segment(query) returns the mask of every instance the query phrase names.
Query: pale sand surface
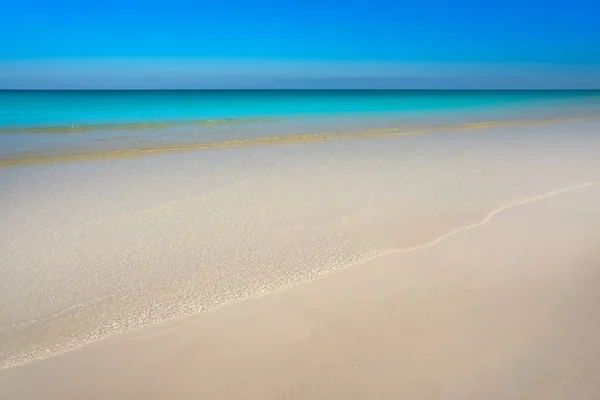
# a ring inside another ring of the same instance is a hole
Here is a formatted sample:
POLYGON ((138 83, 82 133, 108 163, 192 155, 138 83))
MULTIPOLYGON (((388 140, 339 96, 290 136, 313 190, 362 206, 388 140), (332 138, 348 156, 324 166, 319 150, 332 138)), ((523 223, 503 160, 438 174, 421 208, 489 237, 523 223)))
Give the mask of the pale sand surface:
POLYGON ((423 245, 480 220, 494 210, 562 189, 600 180, 600 120, 592 119, 575 122, 443 132, 408 136, 172 153, 145 157, 0 168, 0 323, 0 369, 71 350, 106 337, 215 308, 229 302, 284 289, 391 252, 423 245))
POLYGON ((393 137, 168 153, 142 157, 0 168, 0 388, 14 398, 129 398, 203 397, 266 398, 320 394, 326 397, 395 397, 399 389, 407 397, 480 398, 478 390, 505 398, 523 396, 524 385, 552 375, 537 388, 560 383, 564 389, 598 388, 585 357, 596 358, 594 318, 583 315, 598 301, 592 298, 596 257, 600 172, 600 120, 594 119, 527 126, 501 126, 393 137))
POLYGON ((269 399, 274 398, 383 399, 600 399, 600 235, 600 186, 586 186, 513 206, 493 215, 485 224, 476 224, 423 249, 384 256, 291 289, 223 306, 218 310, 116 336, 61 355, 0 371, 2 399, 269 399))

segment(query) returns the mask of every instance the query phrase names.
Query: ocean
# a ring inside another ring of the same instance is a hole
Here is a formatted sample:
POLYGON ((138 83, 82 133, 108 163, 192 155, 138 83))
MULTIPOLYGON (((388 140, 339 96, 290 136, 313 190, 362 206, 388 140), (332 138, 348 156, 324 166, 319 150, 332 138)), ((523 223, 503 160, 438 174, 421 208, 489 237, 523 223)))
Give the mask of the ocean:
POLYGON ((90 128, 101 125, 171 123, 231 121, 236 119, 305 117, 357 113, 376 113, 389 112, 407 115, 412 113, 478 110, 510 105, 528 106, 555 101, 570 101, 600 97, 600 91, 499 91, 451 90, 445 91, 423 90, 228 90, 150 90, 146 91, 0 91, 0 128, 90 128))
POLYGON ((202 147, 207 143, 261 138, 261 143, 282 135, 306 135, 378 129, 410 129, 469 122, 518 120, 593 114, 600 108, 600 91, 493 91, 359 90, 167 90, 163 91, 0 91, 0 162, 11 163, 77 158, 119 151, 128 153, 132 149, 153 150, 202 147))

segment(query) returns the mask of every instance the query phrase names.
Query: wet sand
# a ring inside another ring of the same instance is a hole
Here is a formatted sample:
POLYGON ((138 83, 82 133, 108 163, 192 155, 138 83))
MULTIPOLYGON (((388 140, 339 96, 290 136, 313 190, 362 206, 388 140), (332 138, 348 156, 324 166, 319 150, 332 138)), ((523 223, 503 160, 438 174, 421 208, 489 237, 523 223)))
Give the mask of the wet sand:
POLYGON ((600 186, 586 186, 510 207, 492 216, 486 223, 476 224, 423 249, 380 257, 318 280, 284 291, 228 305, 211 312, 117 336, 63 355, 0 371, 0 384, 7 399, 82 399, 302 398, 521 399, 594 399, 600 397, 600 239, 597 232, 600 221, 600 186))

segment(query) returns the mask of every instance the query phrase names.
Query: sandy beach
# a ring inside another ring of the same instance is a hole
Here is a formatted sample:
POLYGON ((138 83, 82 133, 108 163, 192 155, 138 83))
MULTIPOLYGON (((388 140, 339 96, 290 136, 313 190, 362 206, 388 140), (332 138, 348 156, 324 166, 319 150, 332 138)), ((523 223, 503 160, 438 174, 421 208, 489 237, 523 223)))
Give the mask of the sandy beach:
POLYGON ((143 157, 4 167, 0 169, 3 208, 1 240, 4 250, 0 288, 0 397, 10 399, 226 399, 316 398, 429 399, 595 399, 600 397, 600 224, 599 120, 592 119, 523 126, 497 126, 405 136, 352 138, 323 143, 302 143, 161 154, 143 157))
POLYGON ((600 0, 562 1, 292 1, 54 1, 4 1, 0 15, 0 93, 0 400, 600 400, 600 0))
POLYGON ((225 306, 216 311, 119 336, 64 355, 1 371, 0 382, 7 399, 45 399, 294 398, 533 399, 596 399, 600 394, 600 278, 597 227, 600 222, 600 186, 588 186, 509 208, 493 216, 488 222, 455 234, 425 249, 385 256, 287 291, 225 306))

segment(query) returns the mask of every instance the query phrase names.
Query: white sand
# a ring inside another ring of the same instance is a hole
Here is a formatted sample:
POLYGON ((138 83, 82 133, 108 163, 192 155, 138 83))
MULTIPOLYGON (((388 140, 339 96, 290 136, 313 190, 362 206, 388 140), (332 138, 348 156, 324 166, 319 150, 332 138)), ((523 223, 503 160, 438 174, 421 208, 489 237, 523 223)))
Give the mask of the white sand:
MULTIPOLYGON (((481 398, 476 390, 489 391, 491 397, 520 396, 526 382, 557 374, 556 382, 549 378, 531 390, 545 390, 563 378, 591 373, 586 357, 595 355, 587 332, 595 333, 595 319, 582 320, 597 302, 586 285, 596 284, 598 201, 595 183, 600 182, 600 121, 587 121, 331 143, 167 154, 143 158, 0 168, 2 214, 0 275, 0 385, 14 398, 94 398, 163 398, 192 396, 268 398, 320 393, 328 397, 371 397, 395 397, 398 390, 410 397, 481 398), (556 351, 535 339, 547 334, 556 351), (262 294, 266 297, 224 305, 262 294), (182 317, 217 308, 214 312, 182 317), (464 358, 464 367, 454 365, 464 358)), ((597 382, 584 376, 584 382, 565 383, 565 388, 596 390, 597 382)))
POLYGON ((0 386, 8 399, 108 399, 287 398, 534 399, 598 399, 600 395, 600 239, 596 230, 600 223, 600 186, 575 190, 510 208, 495 215, 486 224, 462 231, 425 249, 383 257, 290 290, 225 306, 216 311, 141 330, 96 343, 71 353, 0 371, 0 386))

